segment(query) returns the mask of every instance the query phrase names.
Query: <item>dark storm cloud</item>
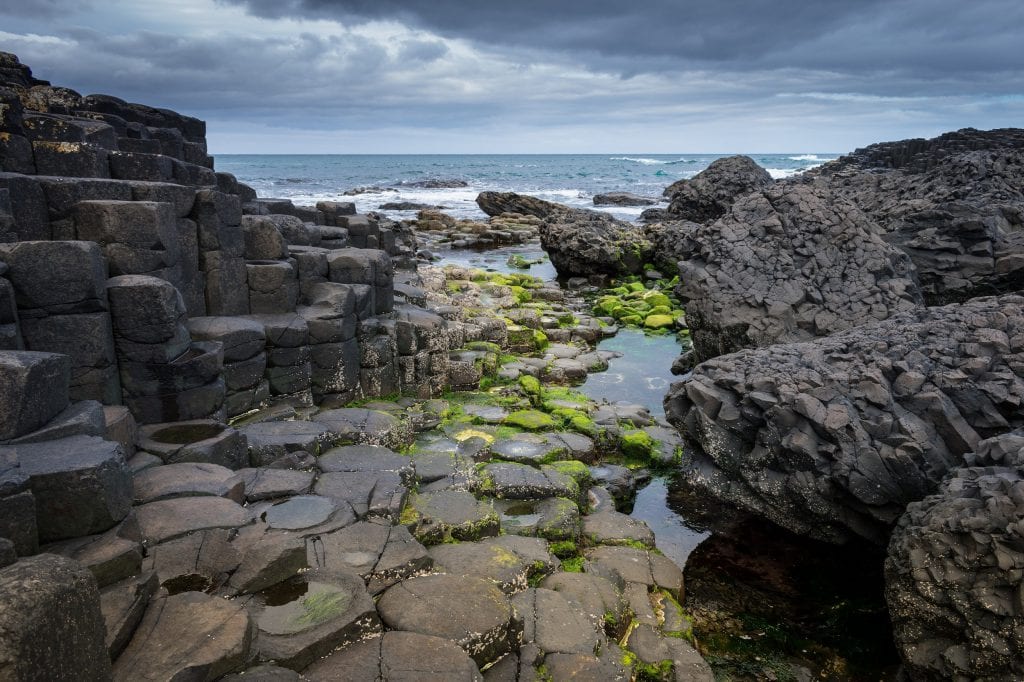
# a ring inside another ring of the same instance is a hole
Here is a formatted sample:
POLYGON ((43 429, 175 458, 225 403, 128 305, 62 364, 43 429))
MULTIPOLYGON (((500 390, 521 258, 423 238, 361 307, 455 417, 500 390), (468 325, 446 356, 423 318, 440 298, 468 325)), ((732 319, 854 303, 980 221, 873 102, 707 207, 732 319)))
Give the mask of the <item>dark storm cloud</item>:
MULTIPOLYGON (((1018 71, 1024 67, 1024 51, 1020 48, 1024 6, 1019 0, 723 0, 692 2, 673 0, 626 2, 619 0, 520 0, 516 2, 484 2, 472 0, 224 0, 245 6, 254 14, 270 17, 300 16, 348 21, 392 19, 429 29, 443 36, 461 38, 482 44, 578 54, 597 68, 614 68, 625 74, 681 68, 723 68, 739 71, 782 69, 833 71, 848 75, 899 72, 922 79, 920 91, 929 91, 928 81, 941 90, 944 82, 956 82, 980 74, 1018 71)), ((992 79, 992 87, 999 87, 1000 79, 992 79)))

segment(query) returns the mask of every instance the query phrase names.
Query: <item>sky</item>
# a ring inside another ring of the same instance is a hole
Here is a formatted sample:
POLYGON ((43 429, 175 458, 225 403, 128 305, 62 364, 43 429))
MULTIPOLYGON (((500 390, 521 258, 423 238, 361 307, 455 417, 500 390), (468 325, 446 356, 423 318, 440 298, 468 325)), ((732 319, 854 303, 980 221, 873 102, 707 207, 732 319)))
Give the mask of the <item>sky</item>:
POLYGON ((39 77, 86 94, 104 93, 206 119, 211 153, 698 153, 843 152, 878 141, 931 136, 967 126, 984 129, 1022 125, 1024 115, 1024 2, 1015 0, 394 0, 0 0, 0 50, 16 53, 39 77))

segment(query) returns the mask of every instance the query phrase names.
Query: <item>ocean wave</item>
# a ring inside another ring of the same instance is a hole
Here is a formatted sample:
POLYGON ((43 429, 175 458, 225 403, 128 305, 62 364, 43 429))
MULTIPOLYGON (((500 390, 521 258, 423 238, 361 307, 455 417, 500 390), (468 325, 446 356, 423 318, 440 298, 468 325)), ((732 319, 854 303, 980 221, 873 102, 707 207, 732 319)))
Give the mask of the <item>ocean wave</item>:
POLYGON ((779 169, 777 168, 767 168, 765 169, 773 179, 782 179, 792 177, 805 171, 808 168, 779 169))
POLYGON ((787 157, 788 159, 796 161, 822 161, 824 160, 814 154, 804 154, 800 155, 792 156, 787 157))
POLYGON ((628 161, 645 165, 673 165, 691 163, 691 161, 685 158, 681 158, 674 160, 662 160, 643 157, 611 157, 610 160, 621 161, 628 161))

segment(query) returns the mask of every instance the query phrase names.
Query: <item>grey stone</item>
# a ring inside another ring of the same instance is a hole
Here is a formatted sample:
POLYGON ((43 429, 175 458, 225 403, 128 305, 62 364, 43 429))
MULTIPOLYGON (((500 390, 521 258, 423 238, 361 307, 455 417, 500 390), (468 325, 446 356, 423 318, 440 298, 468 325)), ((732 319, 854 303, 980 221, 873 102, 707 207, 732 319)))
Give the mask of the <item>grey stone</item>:
MULTIPOLYGON (((339 509, 339 505, 329 498, 316 495, 296 495, 269 506, 265 511, 261 513, 261 517, 270 527, 288 530, 302 530, 315 527, 327 521, 339 509)), ((342 510, 347 511, 346 505, 341 505, 342 510)), ((354 516, 350 512, 348 516, 354 520, 354 516)))
POLYGON ((654 534, 645 522, 615 511, 608 510, 588 515, 583 518, 583 534, 592 544, 623 545, 636 547, 638 544, 653 549, 655 545, 655 539, 654 534))
POLYGON ((403 522, 419 541, 429 545, 454 540, 477 540, 484 537, 497 535, 499 531, 499 518, 491 503, 477 500, 471 493, 463 491, 446 490, 415 495, 410 498, 402 515, 403 522))
POLYGON ((232 542, 239 549, 240 563, 227 584, 231 589, 243 593, 251 593, 266 589, 292 577, 308 568, 305 543, 303 539, 294 534, 274 529, 264 524, 254 524, 241 529, 232 542))
POLYGON ((106 626, 106 645, 111 659, 115 661, 130 641, 150 602, 155 596, 159 586, 156 574, 151 572, 130 577, 102 589, 100 593, 101 610, 106 626))
POLYGON ((160 585, 172 595, 190 591, 210 592, 224 585, 233 571, 239 566, 241 560, 237 546, 230 542, 233 530, 225 529, 196 530, 183 536, 149 548, 145 568, 156 572, 160 585))
POLYGON ((0 441, 5 441, 25 435, 43 426, 68 407, 68 386, 70 378, 70 360, 66 356, 50 353, 11 351, 0 351, 0 426, 0 441))
POLYGON ((664 661, 671 661, 673 679, 700 682, 713 682, 715 677, 710 667, 693 647, 685 640, 675 637, 666 637, 651 625, 640 624, 630 633, 627 647, 644 663, 656 665, 664 661))
POLYGON ((134 476, 134 497, 136 505, 155 501, 183 497, 209 496, 225 497, 239 503, 244 500, 244 482, 235 476, 232 470, 215 464, 184 462, 148 468, 134 476))
POLYGON ((12 440, 11 444, 40 442, 50 440, 54 440, 79 435, 105 437, 106 429, 103 405, 95 401, 86 400, 73 403, 43 427, 24 436, 12 440))
POLYGON ((0 630, 5 634, 0 640, 0 677, 13 680, 31 679, 48 680, 81 679, 98 680, 109 679, 111 673, 110 662, 104 641, 105 629, 95 580, 88 571, 72 560, 47 553, 27 558, 0 570, 0 630))
POLYGON ((392 682, 474 682, 483 680, 475 663, 463 650, 450 640, 411 632, 389 631, 378 637, 349 646, 315 663, 304 671, 304 677, 311 680, 388 680, 392 682))
POLYGON ((360 408, 342 408, 318 412, 314 417, 317 421, 328 426, 340 442, 357 443, 376 445, 392 448, 398 448, 408 443, 411 435, 407 427, 403 426, 397 418, 384 412, 360 408))
POLYGON ((405 485, 411 485, 414 475, 414 468, 412 462, 408 457, 400 455, 385 447, 372 445, 352 445, 333 448, 322 453, 317 462, 317 467, 323 472, 387 471, 398 474, 405 485))
POLYGON ((539 469, 523 464, 499 462, 484 465, 480 472, 481 481, 479 490, 503 499, 532 499, 548 497, 563 497, 575 500, 580 497, 579 486, 572 477, 548 466, 539 469))
POLYGON ((107 309, 105 288, 107 269, 100 247, 94 243, 86 241, 23 241, 10 244, 0 244, 0 258, 10 267, 5 277, 13 284, 18 308, 23 310, 22 315, 55 314, 59 315, 100 312, 107 309))
POLYGON ((432 575, 412 578, 389 588, 378 601, 378 609, 382 622, 391 629, 440 637, 454 641, 481 667, 490 663, 518 647, 522 636, 522 625, 507 597, 495 586, 481 579, 443 575, 432 575))
POLYGON ((247 438, 237 430, 215 420, 204 419, 145 425, 139 429, 138 439, 139 447, 158 456, 168 465, 187 462, 206 463, 234 469, 244 468, 249 462, 247 438))
POLYGON ((288 254, 288 244, 274 220, 267 216, 248 216, 242 216, 241 223, 244 240, 244 257, 248 260, 277 260, 286 258, 288 254))
POLYGON ((404 506, 408 490, 397 473, 386 471, 355 471, 321 474, 313 488, 314 493, 331 499, 341 505, 349 505, 360 519, 370 516, 380 516, 388 518, 397 518, 404 506))
POLYGON ((133 516, 122 532, 126 537, 139 540, 147 545, 159 544, 197 531, 222 528, 227 529, 238 528, 252 521, 251 512, 232 501, 222 497, 205 496, 199 497, 170 499, 153 502, 137 507, 133 516))
POLYGON ((626 582, 642 585, 649 589, 659 587, 668 591, 679 602, 683 595, 683 575, 681 569, 665 556, 648 551, 627 547, 600 546, 586 550, 584 570, 614 580, 616 575, 626 582))
POLYGON ((564 596, 569 603, 586 614, 595 628, 602 629, 612 638, 619 640, 630 625, 630 615, 629 605, 623 593, 623 582, 621 577, 611 575, 611 579, 590 573, 557 572, 544 578, 540 583, 540 587, 558 592, 564 596))
POLYGON ((262 353, 266 345, 266 335, 263 324, 255 320, 241 317, 192 317, 187 323, 189 332, 193 340, 202 341, 217 341, 221 343, 225 362, 230 363, 244 361, 262 353))
POLYGON ((495 584, 508 594, 513 594, 525 588, 530 579, 538 578, 554 571, 557 561, 548 551, 546 543, 542 539, 514 536, 489 537, 479 541, 436 545, 429 550, 436 571, 453 575, 470 576, 483 579, 495 584))
POLYGON ((70 357, 72 363, 68 395, 75 400, 95 400, 108 403, 121 401, 121 389, 117 369, 111 317, 105 312, 69 315, 53 315, 37 318, 27 317, 21 320, 21 333, 27 350, 61 353, 70 357))
POLYGON ((737 155, 714 160, 708 167, 692 178, 678 181, 667 188, 663 194, 671 200, 667 213, 674 220, 687 220, 699 223, 707 223, 715 220, 726 214, 737 199, 753 191, 770 186, 773 182, 770 174, 747 156, 737 155))
POLYGON ((545 655, 551 653, 593 653, 600 650, 605 641, 603 630, 596 628, 585 612, 572 604, 559 592, 542 588, 529 588, 516 594, 511 601, 523 620, 523 642, 533 642, 545 655))
POLYGON ((142 548, 138 543, 119 536, 116 527, 103 534, 70 539, 46 545, 43 550, 48 553, 63 555, 78 562, 90 571, 96 579, 98 586, 101 588, 139 573, 142 565, 142 548))
POLYGON ((308 492, 313 483, 315 476, 313 472, 282 469, 260 468, 247 468, 236 471, 239 478, 244 481, 246 501, 250 502, 287 497, 304 494, 308 492))
POLYGON ((102 248, 108 264, 111 276, 151 273, 160 269, 176 265, 180 258, 180 249, 177 234, 177 221, 172 204, 132 201, 81 201, 75 207, 76 234, 79 239, 98 243, 102 248))
POLYGON ((183 679, 212 680, 240 668, 249 660, 255 629, 247 612, 240 604, 196 592, 185 593, 156 599, 147 610, 134 636, 113 667, 115 681, 183 679))
POLYGON ((434 562, 423 546, 415 540, 404 526, 395 526, 385 520, 375 519, 357 522, 345 528, 307 538, 307 550, 309 565, 320 573, 328 575, 337 569, 356 572, 364 579, 371 594, 376 594, 396 583, 429 570, 434 562))
POLYGON ((267 422, 251 424, 242 427, 238 430, 247 438, 250 460, 252 466, 262 466, 268 464, 289 452, 302 451, 317 453, 332 442, 334 438, 328 425, 319 422, 291 421, 267 422))

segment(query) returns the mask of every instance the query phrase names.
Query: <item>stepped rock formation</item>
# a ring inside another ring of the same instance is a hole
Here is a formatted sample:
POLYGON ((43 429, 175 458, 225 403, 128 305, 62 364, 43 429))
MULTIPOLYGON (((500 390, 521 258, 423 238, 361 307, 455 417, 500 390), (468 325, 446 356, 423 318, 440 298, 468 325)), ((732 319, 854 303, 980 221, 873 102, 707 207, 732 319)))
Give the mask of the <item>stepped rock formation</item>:
POLYGON ((843 541, 857 536, 882 544, 907 504, 933 492, 944 475, 983 439, 1024 425, 1024 297, 1009 295, 936 308, 921 308, 809 342, 776 345, 715 358, 696 366, 689 380, 673 385, 665 401, 668 418, 685 436, 688 476, 714 496, 766 517, 793 532, 828 541, 843 541))
POLYGON ((922 303, 909 257, 885 242, 880 229, 855 207, 825 190, 804 185, 777 184, 739 197, 726 215, 715 222, 688 230, 675 228, 681 234, 675 248, 684 258, 679 262, 680 284, 676 292, 685 303, 695 352, 699 361, 744 348, 812 339, 915 308, 922 303))
POLYGON ((651 246, 640 229, 630 223, 616 219, 605 213, 573 208, 523 195, 509 192, 482 192, 477 199, 478 206, 490 216, 512 213, 537 217, 544 221, 539 227, 541 243, 559 274, 563 276, 586 276, 594 274, 616 275, 637 274, 642 272, 642 266, 651 260, 652 254, 651 246))
POLYGON ((738 155, 715 160, 705 169, 692 178, 680 180, 666 188, 663 195, 669 198, 670 204, 662 218, 669 220, 685 220, 700 223, 712 222, 726 214, 737 199, 752 191, 768 187, 773 181, 770 175, 749 157, 738 155))
POLYGON ((976 451, 965 458, 965 466, 954 470, 931 496, 910 504, 893 534, 886 563, 886 594, 897 642, 912 680, 950 679, 1019 679, 1024 677, 1024 547, 1024 432, 1018 431, 980 442, 976 451))
POLYGON ((833 192, 852 201, 888 233, 887 239, 910 255, 916 266, 924 297, 932 305, 1020 289, 1024 284, 1024 131, 1017 129, 982 131, 964 129, 927 140, 917 139, 871 145, 808 172, 805 178, 795 180, 826 184, 833 192))

